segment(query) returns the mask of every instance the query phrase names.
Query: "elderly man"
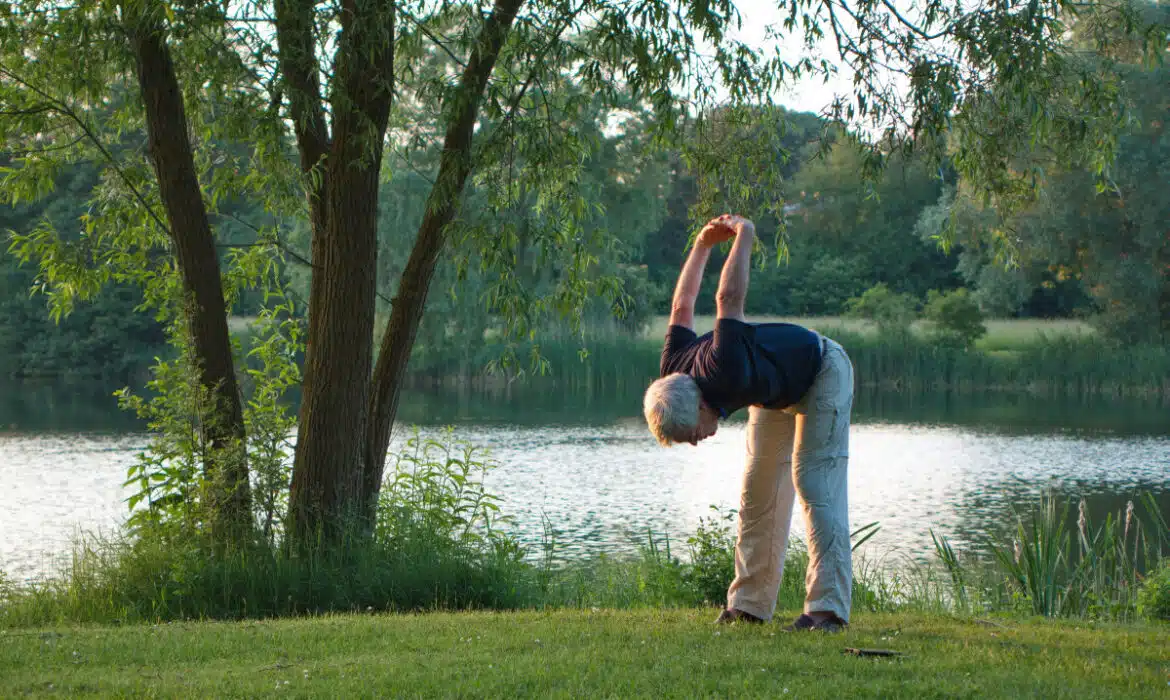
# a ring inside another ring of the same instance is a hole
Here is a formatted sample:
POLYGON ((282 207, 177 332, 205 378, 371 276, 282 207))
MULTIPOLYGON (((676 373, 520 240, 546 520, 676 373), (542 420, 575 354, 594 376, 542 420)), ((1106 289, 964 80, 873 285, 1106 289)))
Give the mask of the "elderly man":
POLYGON ((746 435, 746 468, 743 479, 735 551, 735 577, 728 590, 727 605, 716 622, 765 622, 773 617, 780 587, 795 494, 801 495, 808 535, 809 560, 804 611, 787 629, 837 631, 849 623, 852 578, 850 534, 847 507, 848 438, 853 392, 853 368, 842 346, 804 327, 782 323, 746 323, 744 310, 755 229, 750 219, 726 214, 709 222, 701 231, 678 279, 661 364, 661 377, 649 386, 644 398, 644 411, 650 430, 662 444, 696 443, 716 433, 718 421, 745 406, 750 407, 746 435), (721 275, 717 296, 717 320, 713 332, 698 337, 693 329, 694 305, 712 246, 735 239, 721 275))

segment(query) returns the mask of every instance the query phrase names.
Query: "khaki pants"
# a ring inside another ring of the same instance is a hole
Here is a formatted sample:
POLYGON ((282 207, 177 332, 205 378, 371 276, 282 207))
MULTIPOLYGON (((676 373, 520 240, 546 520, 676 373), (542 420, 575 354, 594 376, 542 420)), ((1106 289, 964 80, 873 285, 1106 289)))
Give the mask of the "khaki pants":
POLYGON ((842 346, 826 338, 824 360, 815 381, 800 403, 779 411, 751 406, 747 431, 747 463, 743 481, 735 557, 735 578, 728 591, 728 606, 767 620, 774 615, 785 559, 795 493, 800 495, 808 535, 809 563, 806 579, 805 612, 830 611, 847 623, 851 605, 852 566, 847 494, 847 469, 850 420, 853 397, 853 368, 842 346))

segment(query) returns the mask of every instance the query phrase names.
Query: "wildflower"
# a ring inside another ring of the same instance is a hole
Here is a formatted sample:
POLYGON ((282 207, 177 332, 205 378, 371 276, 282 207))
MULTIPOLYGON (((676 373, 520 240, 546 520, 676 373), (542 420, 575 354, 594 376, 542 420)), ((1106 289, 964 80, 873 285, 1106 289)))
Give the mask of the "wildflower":
POLYGON ((1127 500, 1126 512, 1123 539, 1127 539, 1134 516, 1134 505, 1132 500, 1127 500))

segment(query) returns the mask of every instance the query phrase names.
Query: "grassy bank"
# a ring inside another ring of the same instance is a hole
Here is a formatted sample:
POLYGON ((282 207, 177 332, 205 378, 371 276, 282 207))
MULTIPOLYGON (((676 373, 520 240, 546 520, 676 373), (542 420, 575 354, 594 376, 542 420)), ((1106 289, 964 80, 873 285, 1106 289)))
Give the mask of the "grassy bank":
POLYGON ((0 637, 0 695, 39 697, 157 696, 162 697, 385 697, 389 696, 496 697, 925 697, 1164 698, 1170 690, 1170 626, 1072 623, 1028 620, 981 620, 910 614, 856 615, 851 629, 839 635, 781 632, 781 624, 714 628, 710 609, 599 611, 330 616, 325 618, 234 623, 181 623, 158 626, 92 627, 10 631, 0 637), (904 654, 895 658, 859 657, 843 652, 847 648, 886 648, 904 654))

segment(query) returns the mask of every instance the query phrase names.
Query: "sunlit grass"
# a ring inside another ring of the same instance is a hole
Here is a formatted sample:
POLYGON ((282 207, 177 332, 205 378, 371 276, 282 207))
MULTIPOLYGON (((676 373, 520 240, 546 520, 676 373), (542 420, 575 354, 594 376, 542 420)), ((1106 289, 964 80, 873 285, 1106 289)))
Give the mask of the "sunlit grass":
POLYGON ((711 609, 617 611, 603 608, 562 611, 442 613, 399 615, 342 615, 311 619, 23 630, 0 637, 0 696, 131 697, 674 697, 931 698, 935 697, 1164 698, 1168 689, 1166 649, 1170 647, 1170 628, 1160 626, 982 620, 918 614, 856 614, 851 629, 837 635, 783 632, 780 626, 798 611, 786 610, 773 625, 713 627, 711 609), (861 658, 844 652, 849 648, 893 650, 902 656, 861 658))

